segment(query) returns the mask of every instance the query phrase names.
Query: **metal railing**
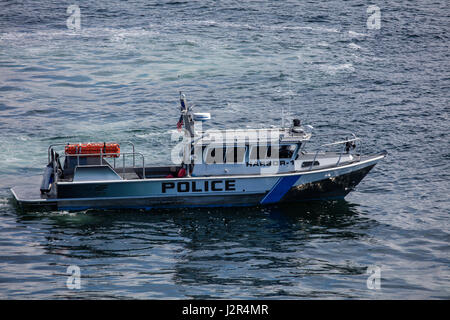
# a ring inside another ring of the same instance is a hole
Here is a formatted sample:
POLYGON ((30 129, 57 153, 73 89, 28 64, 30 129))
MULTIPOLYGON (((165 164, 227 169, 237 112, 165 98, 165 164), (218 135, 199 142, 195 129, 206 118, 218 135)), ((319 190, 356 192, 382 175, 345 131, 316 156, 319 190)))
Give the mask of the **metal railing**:
POLYGON ((343 146, 339 154, 339 157, 335 165, 336 166, 338 166, 342 158, 342 156, 346 148, 348 143, 359 141, 359 149, 360 147, 359 159, 361 159, 362 151, 362 143, 360 138, 356 137, 356 135, 352 133, 353 137, 352 139, 348 139, 335 142, 321 145, 317 151, 316 152, 312 162, 311 163, 309 170, 311 171, 313 167, 319 153, 323 147, 329 147, 342 144, 343 146))
POLYGON ((125 169, 126 167, 125 162, 126 164, 125 157, 127 155, 132 155, 133 157, 133 168, 136 168, 135 163, 135 157, 139 155, 142 159, 142 179, 145 179, 145 158, 143 154, 141 153, 134 152, 118 153, 107 153, 99 152, 101 153, 91 154, 75 154, 63 155, 66 157, 77 157, 77 167, 85 167, 92 166, 91 164, 89 165, 84 165, 80 164, 80 157, 99 157, 99 165, 103 165, 104 164, 103 159, 105 157, 109 157, 114 156, 113 168, 116 169, 116 158, 122 156, 123 161, 122 170, 122 177, 124 180, 125 176, 125 169))
MULTIPOLYGON (((135 145, 130 141, 118 141, 116 142, 107 142, 110 143, 115 143, 120 145, 125 144, 131 145, 132 149, 132 152, 109 153, 105 153, 100 149, 100 153, 78 154, 63 154, 64 157, 77 157, 77 166, 82 167, 91 165, 84 165, 80 164, 80 157, 99 157, 99 164, 102 165, 104 164, 103 159, 106 157, 114 157, 113 168, 116 169, 116 158, 121 157, 121 155, 123 160, 122 171, 122 178, 126 177, 125 176, 125 162, 126 164, 125 156, 132 156, 133 162, 133 168, 136 168, 136 156, 142 157, 142 179, 145 179, 145 156, 141 153, 135 152, 135 145)), ((73 143, 57 143, 51 144, 48 148, 48 163, 51 159, 54 162, 56 161, 55 153, 53 148, 57 146, 65 146, 73 143)), ((54 170, 56 171, 57 164, 54 163, 54 170)), ((55 177, 57 176, 55 171, 55 177)))

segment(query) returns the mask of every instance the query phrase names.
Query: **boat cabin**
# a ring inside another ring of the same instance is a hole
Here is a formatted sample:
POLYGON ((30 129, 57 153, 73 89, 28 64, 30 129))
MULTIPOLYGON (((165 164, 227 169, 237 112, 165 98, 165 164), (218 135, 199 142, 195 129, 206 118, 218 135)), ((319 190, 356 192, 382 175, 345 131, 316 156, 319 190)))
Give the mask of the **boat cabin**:
MULTIPOLYGON (((259 174, 264 171, 269 172, 275 170, 278 172, 287 172, 295 170, 295 160, 297 160, 304 144, 310 138, 311 134, 303 131, 294 132, 290 129, 281 129, 273 128, 271 129, 233 130, 223 131, 211 130, 201 134, 201 138, 196 141, 191 148, 192 176, 230 175, 247 174, 259 174)), ((185 158, 185 162, 190 160, 185 158)))

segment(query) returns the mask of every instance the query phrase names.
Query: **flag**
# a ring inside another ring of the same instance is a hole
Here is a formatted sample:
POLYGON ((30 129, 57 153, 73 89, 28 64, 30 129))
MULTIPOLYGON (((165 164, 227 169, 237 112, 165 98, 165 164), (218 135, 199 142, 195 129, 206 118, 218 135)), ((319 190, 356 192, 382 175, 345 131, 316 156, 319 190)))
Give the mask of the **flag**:
POLYGON ((180 93, 180 98, 181 110, 183 111, 187 109, 187 105, 185 95, 180 93))
POLYGON ((177 127, 178 131, 181 131, 181 129, 183 125, 183 116, 181 115, 178 122, 177 123, 177 127))

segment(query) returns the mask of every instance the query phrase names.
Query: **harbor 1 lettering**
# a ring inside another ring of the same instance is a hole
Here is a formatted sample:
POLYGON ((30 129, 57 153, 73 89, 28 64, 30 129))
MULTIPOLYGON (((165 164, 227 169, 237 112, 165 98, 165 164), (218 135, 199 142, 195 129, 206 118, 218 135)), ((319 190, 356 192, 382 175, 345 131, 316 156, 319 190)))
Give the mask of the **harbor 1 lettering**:
POLYGON ((198 181, 192 180, 194 181, 188 181, 166 182, 162 182, 161 187, 161 193, 167 193, 170 189, 179 193, 192 192, 208 192, 231 191, 236 191, 235 180, 212 180, 198 181))

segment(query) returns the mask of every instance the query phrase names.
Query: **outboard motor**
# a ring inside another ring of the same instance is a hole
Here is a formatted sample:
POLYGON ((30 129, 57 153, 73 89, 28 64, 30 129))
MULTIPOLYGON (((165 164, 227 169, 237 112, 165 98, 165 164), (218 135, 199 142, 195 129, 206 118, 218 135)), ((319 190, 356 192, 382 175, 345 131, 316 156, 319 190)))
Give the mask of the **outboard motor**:
POLYGON ((45 167, 44 172, 42 178, 40 190, 42 195, 43 194, 47 193, 51 190, 51 186, 54 180, 54 165, 53 167, 55 157, 53 149, 51 151, 51 160, 47 166, 45 167))
POLYGON ((52 163, 50 163, 45 167, 40 188, 41 194, 47 193, 49 192, 51 188, 51 184, 53 183, 53 167, 52 163))

